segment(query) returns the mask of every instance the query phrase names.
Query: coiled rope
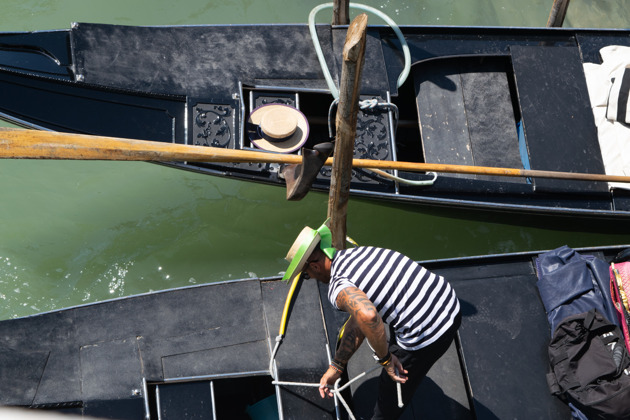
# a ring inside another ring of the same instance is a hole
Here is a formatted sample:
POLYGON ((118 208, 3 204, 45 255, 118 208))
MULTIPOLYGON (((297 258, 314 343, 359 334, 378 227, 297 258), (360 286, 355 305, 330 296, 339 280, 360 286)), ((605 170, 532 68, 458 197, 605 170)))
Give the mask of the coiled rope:
MULTIPOLYGON (((331 391, 342 403, 348 414, 351 420, 356 420, 349 406, 341 394, 341 392, 351 385, 353 383, 364 376, 381 367, 379 366, 372 367, 373 368, 363 372, 347 382, 347 383, 340 387, 339 384, 342 378, 340 378, 335 382, 334 387, 331 391)), ((285 382, 283 381, 277 381, 276 380, 272 381, 272 385, 285 386, 291 386, 314 387, 320 388, 320 383, 285 382)))
MULTIPOLYGON (((385 21, 393 30, 401 43, 402 50, 405 60, 405 65, 397 80, 397 87, 401 87, 409 75, 411 64, 411 59, 408 45, 398 25, 388 16, 379 10, 366 5, 351 2, 349 5, 352 8, 358 9, 370 12, 376 15, 385 21)), ((339 99, 339 92, 331 76, 321 48, 315 27, 315 17, 320 10, 333 7, 333 3, 324 3, 313 8, 309 15, 308 22, 310 32, 317 55, 329 89, 335 99, 339 99)))

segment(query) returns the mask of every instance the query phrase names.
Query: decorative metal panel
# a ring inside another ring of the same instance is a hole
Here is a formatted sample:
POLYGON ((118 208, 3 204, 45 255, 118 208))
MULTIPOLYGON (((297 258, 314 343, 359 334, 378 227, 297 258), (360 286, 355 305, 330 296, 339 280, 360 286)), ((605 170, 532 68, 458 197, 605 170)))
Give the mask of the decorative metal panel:
POLYGON ((230 148, 234 147, 236 135, 235 124, 235 110, 233 106, 222 104, 214 104, 198 103, 191 107, 192 111, 192 144, 196 145, 217 147, 224 148, 230 148))

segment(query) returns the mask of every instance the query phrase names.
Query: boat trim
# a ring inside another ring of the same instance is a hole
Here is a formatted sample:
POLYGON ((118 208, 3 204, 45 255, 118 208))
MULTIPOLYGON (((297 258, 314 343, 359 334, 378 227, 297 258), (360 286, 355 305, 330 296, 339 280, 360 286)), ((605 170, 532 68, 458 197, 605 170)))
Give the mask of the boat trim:
POLYGON ((486 209, 498 211, 513 211, 528 212, 540 214, 560 215, 569 213, 578 216, 590 216, 611 217, 617 218, 622 217, 630 217, 630 212, 617 210, 601 210, 603 209, 592 210, 579 208, 561 207, 549 207, 526 205, 509 204, 492 202, 492 203, 438 197, 416 196, 405 194, 398 194, 351 189, 350 193, 359 196, 384 199, 388 198, 406 201, 413 204, 432 204, 442 206, 455 205, 460 209, 471 208, 482 209, 486 209))
POLYGON ((194 382, 210 380, 228 379, 235 378, 255 376, 270 376, 270 372, 267 370, 258 370, 260 371, 237 372, 232 373, 218 374, 204 375, 184 377, 166 378, 162 381, 155 383, 161 383, 168 384, 173 383, 194 382))
POLYGON ((145 420, 151 420, 150 411, 149 395, 147 382, 146 377, 142 377, 142 390, 144 403, 145 415, 145 420))

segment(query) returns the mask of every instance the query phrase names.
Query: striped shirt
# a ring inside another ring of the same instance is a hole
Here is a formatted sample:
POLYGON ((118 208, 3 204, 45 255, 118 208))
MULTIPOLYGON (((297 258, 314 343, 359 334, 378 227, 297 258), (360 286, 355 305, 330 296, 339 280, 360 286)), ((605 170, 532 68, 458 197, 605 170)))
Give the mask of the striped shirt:
POLYGON ((373 247, 360 247, 337 251, 332 263, 328 297, 333 306, 339 309, 335 301, 342 289, 349 287, 356 287, 364 292, 377 309, 384 322, 390 325, 394 330, 398 345, 407 350, 417 350, 434 342, 452 325, 460 309, 460 305, 453 289, 445 279, 427 270, 409 258, 395 251, 373 247))

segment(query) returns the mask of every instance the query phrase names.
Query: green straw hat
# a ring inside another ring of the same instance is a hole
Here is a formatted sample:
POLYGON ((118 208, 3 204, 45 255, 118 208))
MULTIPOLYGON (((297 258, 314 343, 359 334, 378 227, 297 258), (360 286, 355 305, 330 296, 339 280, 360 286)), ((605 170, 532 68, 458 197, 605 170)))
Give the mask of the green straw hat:
POLYGON ((328 224, 330 219, 328 219, 316 230, 306 226, 300 233, 287 254, 285 258, 290 264, 283 277, 283 281, 291 281, 297 275, 303 271, 306 262, 318 244, 324 253, 331 259, 334 257, 335 250, 332 246, 332 236, 328 224))

